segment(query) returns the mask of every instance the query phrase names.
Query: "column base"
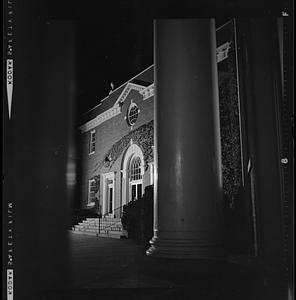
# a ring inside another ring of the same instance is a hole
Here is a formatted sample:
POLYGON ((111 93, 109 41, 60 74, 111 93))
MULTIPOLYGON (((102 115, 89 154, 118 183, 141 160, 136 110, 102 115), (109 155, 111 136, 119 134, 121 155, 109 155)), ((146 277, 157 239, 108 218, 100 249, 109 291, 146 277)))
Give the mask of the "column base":
POLYGON ((187 259, 201 259, 220 260, 224 260, 226 256, 225 251, 222 246, 222 245, 203 242, 197 239, 179 239, 181 238, 171 239, 153 237, 151 241, 150 240, 151 247, 146 251, 146 255, 157 258, 187 259))

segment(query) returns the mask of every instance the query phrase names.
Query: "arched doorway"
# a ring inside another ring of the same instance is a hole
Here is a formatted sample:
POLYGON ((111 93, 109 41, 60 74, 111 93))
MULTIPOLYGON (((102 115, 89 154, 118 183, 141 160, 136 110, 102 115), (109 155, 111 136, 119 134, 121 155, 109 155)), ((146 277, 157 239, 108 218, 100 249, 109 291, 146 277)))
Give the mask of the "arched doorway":
POLYGON ((134 144, 131 139, 131 143, 125 154, 123 158, 122 167, 122 205, 126 204, 133 200, 139 199, 143 194, 144 189, 143 185, 144 165, 144 157, 141 149, 138 145, 134 144))

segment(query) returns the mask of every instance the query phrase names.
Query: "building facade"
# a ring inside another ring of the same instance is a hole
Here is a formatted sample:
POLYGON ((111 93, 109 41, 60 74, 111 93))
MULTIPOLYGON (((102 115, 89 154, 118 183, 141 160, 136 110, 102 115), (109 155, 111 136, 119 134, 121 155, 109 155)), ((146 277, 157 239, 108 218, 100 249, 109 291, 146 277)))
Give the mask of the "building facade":
POLYGON ((104 98, 99 105, 89 112, 90 120, 80 127, 83 147, 82 151, 83 159, 82 170, 83 174, 82 181, 82 208, 93 208, 97 200, 100 214, 118 216, 124 204, 142 197, 146 186, 153 184, 153 116, 154 112, 153 89, 153 66, 151 66, 130 80, 109 93, 108 97, 104 98))

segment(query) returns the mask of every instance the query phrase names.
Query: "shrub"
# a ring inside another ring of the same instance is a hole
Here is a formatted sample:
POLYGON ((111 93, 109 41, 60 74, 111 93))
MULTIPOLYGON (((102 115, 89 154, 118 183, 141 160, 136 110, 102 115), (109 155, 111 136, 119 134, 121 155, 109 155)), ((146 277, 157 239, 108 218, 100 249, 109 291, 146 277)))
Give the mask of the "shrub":
POLYGON ((129 202, 124 208, 124 212, 122 218, 121 217, 123 228, 128 231, 129 238, 133 239, 138 243, 144 245, 149 244, 149 240, 152 238, 153 232, 153 186, 149 186, 145 188, 145 192, 143 198, 133 201, 129 202))

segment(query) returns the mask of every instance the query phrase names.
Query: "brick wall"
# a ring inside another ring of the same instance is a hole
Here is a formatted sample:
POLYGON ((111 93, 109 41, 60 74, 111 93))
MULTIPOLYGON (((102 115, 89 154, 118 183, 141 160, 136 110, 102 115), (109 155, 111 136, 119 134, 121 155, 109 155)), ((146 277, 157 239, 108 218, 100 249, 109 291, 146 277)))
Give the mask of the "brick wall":
MULTIPOLYGON (((154 110, 154 105, 153 96, 143 101, 143 96, 136 91, 131 90, 122 106, 120 114, 104 122, 95 128, 96 132, 96 150, 94 154, 89 155, 89 137, 90 133, 89 131, 82 134, 81 138, 82 148, 82 169, 81 192, 81 203, 82 207, 87 207, 88 187, 88 180, 95 175, 98 175, 98 170, 96 170, 97 164, 104 160, 106 154, 111 147, 124 136, 131 132, 131 128, 125 118, 131 101, 137 104, 140 111, 136 123, 132 129, 136 129, 152 120, 153 120, 154 110)), ((121 197, 121 176, 120 172, 123 153, 116 161, 112 167, 108 168, 103 167, 101 170, 102 173, 116 171, 115 176, 115 199, 119 200, 121 197)), ((149 168, 145 172, 143 179, 144 186, 150 184, 149 168)), ((100 185, 101 196, 102 198, 102 181, 100 185)), ((119 202, 115 203, 115 207, 119 206, 119 202)))

